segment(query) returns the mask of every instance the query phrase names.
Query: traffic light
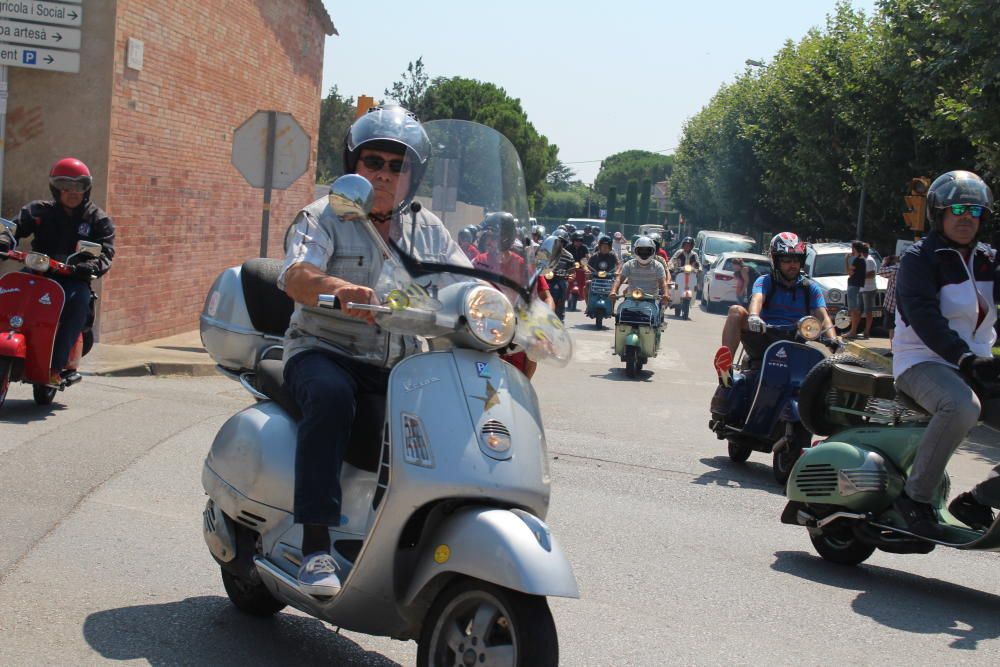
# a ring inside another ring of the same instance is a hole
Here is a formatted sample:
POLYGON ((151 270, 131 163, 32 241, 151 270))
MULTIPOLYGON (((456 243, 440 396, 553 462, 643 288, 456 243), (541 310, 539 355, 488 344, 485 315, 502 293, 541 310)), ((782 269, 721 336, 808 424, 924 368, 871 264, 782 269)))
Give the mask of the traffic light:
POLYGON ((922 177, 911 178, 908 185, 909 194, 904 197, 906 208, 903 215, 907 227, 916 232, 923 232, 925 227, 925 216, 926 194, 930 184, 929 179, 922 177))

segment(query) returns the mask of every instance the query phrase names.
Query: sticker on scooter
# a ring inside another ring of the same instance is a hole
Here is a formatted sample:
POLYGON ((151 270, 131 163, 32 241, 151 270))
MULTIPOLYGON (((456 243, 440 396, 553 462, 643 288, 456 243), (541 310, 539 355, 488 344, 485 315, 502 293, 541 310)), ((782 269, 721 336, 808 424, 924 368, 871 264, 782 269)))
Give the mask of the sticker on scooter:
POLYGON ((471 396, 473 398, 484 401, 484 411, 488 411, 493 407, 499 405, 499 394, 489 381, 487 379, 486 386, 486 396, 471 396))
POLYGON ((478 376, 484 378, 490 378, 491 376, 488 363, 486 362, 476 362, 476 367, 478 376))
POLYGON ((6 289, 0 288, 0 296, 7 294, 16 293, 21 292, 20 288, 14 288, 6 289))
POLYGON ((44 305, 51 305, 51 298, 49 293, 46 293, 40 298, 38 303, 44 305))
POLYGON ((775 354, 775 358, 780 359, 787 359, 787 353, 784 348, 780 348, 775 354))

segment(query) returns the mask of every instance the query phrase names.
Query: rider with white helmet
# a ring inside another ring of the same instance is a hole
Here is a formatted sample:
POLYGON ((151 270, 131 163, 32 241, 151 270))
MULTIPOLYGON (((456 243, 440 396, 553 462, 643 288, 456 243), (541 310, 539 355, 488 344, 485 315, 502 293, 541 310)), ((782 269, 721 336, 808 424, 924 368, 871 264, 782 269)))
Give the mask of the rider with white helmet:
POLYGON ((660 303, 663 307, 669 302, 668 283, 671 275, 660 262, 652 261, 656 250, 655 243, 647 237, 641 237, 635 243, 633 249, 634 259, 625 262, 617 276, 611 290, 611 299, 617 298, 619 287, 626 282, 633 288, 638 288, 649 294, 658 294, 660 298, 660 303))

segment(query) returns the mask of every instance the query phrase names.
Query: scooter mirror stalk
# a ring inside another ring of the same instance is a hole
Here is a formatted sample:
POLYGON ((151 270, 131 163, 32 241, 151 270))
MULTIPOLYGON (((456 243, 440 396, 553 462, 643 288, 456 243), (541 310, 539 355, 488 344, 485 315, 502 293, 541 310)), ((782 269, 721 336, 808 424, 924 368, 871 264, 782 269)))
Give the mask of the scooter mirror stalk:
POLYGON ((346 174, 335 180, 330 186, 330 192, 328 196, 329 204, 336 215, 343 220, 363 220, 367 219, 373 204, 373 189, 369 181, 363 177, 355 174, 346 174))

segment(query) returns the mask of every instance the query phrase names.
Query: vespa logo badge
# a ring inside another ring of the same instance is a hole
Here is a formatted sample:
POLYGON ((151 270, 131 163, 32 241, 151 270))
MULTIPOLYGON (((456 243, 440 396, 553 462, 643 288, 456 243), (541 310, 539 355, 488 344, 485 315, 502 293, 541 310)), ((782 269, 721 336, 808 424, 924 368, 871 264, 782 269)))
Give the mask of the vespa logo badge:
POLYGON ((44 305, 51 305, 52 301, 49 293, 46 293, 40 298, 38 303, 44 305))
POLYGON ((436 382, 440 382, 440 379, 436 377, 431 377, 420 381, 414 381, 408 380, 403 383, 403 387, 406 392, 411 392, 436 382))
POLYGON ((781 347, 775 354, 775 358, 780 359, 786 359, 787 357, 787 353, 785 349, 781 347))
POLYGON ((491 374, 489 368, 489 364, 486 362, 476 362, 476 367, 478 376, 482 378, 490 378, 491 374))
POLYGON ((0 296, 7 294, 16 293, 21 292, 20 288, 10 288, 8 289, 0 288, 0 296))

